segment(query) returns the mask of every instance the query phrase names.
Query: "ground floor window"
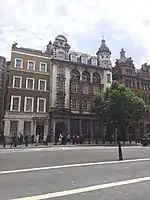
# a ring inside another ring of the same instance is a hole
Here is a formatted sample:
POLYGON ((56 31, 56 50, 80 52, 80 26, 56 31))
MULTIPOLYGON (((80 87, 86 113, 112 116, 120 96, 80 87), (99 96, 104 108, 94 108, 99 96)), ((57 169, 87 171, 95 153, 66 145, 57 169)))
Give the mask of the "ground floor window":
POLYGON ((10 121, 10 135, 13 135, 18 133, 18 121, 10 121))
POLYGON ((27 135, 31 135, 31 121, 24 121, 24 134, 27 135))

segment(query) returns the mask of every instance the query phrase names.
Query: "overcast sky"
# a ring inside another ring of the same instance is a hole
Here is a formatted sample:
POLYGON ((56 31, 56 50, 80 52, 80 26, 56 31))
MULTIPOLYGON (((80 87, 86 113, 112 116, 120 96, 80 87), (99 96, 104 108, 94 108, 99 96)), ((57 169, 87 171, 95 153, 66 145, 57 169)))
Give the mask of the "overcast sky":
POLYGON ((53 40, 59 34, 65 34, 72 49, 82 52, 87 52, 93 54, 95 54, 101 43, 102 36, 104 36, 108 46, 112 52, 112 61, 119 57, 120 49, 125 48, 128 57, 132 57, 138 69, 142 63, 146 62, 150 63, 150 0, 94 0, 0 0, 0 54, 10 59, 10 51, 11 45, 15 40, 21 46, 40 49, 44 49, 49 40, 53 40))

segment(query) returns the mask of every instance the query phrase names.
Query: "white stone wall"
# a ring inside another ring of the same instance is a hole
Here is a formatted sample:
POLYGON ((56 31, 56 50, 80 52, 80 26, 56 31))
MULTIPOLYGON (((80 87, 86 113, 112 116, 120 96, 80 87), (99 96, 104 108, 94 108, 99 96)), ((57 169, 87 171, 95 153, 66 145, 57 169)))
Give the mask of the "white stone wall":
POLYGON ((52 99, 51 97, 52 101, 52 106, 49 107, 55 107, 56 105, 56 99, 57 85, 57 78, 56 80, 57 76, 57 65, 53 65, 52 70, 52 99))
POLYGON ((109 70, 104 70, 102 81, 102 84, 104 84, 104 90, 105 92, 106 88, 111 86, 112 82, 112 72, 109 70), (109 84, 107 81, 107 74, 110 74, 111 78, 111 82, 109 84))
POLYGON ((65 70, 65 76, 66 80, 65 85, 65 94, 66 92, 65 101, 65 108, 69 108, 69 103, 70 89, 70 72, 71 72, 70 68, 66 67, 65 70))

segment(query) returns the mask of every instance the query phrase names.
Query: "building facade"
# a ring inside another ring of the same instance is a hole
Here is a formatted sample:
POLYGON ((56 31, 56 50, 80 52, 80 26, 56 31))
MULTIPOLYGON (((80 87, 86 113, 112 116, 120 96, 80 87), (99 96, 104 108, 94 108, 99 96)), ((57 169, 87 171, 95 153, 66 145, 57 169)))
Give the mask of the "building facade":
POLYGON ((77 134, 85 134, 93 136, 96 131, 96 118, 92 112, 92 107, 95 94, 104 90, 112 84, 112 76, 111 53, 109 49, 106 45, 104 38, 101 42, 101 45, 94 57, 88 54, 71 51, 71 48, 66 37, 62 35, 58 35, 52 44, 51 40, 48 44, 45 52, 23 48, 19 48, 16 43, 12 47, 10 68, 7 101, 7 109, 5 117, 5 126, 4 131, 5 135, 10 135, 15 133, 30 134, 43 133, 50 134, 51 141, 56 140, 61 131, 67 135, 69 132, 77 134))
MULTIPOLYGON (((124 84, 132 90, 133 92, 144 100, 146 104, 146 108, 145 115, 144 119, 138 123, 138 127, 136 122, 134 125, 134 123, 129 126, 129 130, 126 132, 131 132, 133 136, 133 138, 137 137, 137 135, 140 136, 144 134, 144 131, 150 130, 150 65, 147 65, 147 63, 142 65, 140 69, 136 69, 134 65, 133 61, 131 57, 128 58, 126 57, 124 49, 122 49, 120 53, 120 58, 116 60, 115 68, 114 66, 113 69, 113 79, 119 82, 124 84)), ((128 138, 128 134, 127 133, 127 136, 128 138)))
POLYGON ((12 135, 18 133, 23 134, 36 134, 37 130, 40 133, 48 133, 48 118, 49 104, 50 82, 50 57, 41 51, 23 48, 21 47, 17 47, 17 44, 13 44, 11 54, 10 68, 9 75, 9 79, 7 95, 7 103, 6 108, 4 132, 5 136, 12 135))
POLYGON ((55 40, 53 44, 50 42, 48 49, 52 50, 51 51, 52 57, 51 61, 52 71, 52 104, 49 117, 50 121, 50 126, 51 134, 53 139, 57 140, 60 132, 67 134, 70 132, 71 134, 86 135, 92 139, 97 131, 97 121, 96 117, 92 114, 92 107, 95 94, 99 92, 104 90, 111 85, 112 81, 112 76, 111 53, 109 49, 106 45, 104 38, 101 42, 101 45, 94 57, 88 54, 71 51, 66 37, 60 35, 55 38, 55 40))
POLYGON ((3 120, 5 113, 5 108, 6 104, 5 103, 7 88, 8 75, 8 71, 9 69, 7 64, 6 59, 5 57, 0 56, 0 131, 3 131, 3 120))

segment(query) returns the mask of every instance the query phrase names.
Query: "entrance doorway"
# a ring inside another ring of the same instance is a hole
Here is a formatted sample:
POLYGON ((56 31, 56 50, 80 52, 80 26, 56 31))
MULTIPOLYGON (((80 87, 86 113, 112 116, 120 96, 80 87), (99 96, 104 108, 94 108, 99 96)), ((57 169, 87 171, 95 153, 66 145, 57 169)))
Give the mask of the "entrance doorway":
POLYGON ((39 134, 44 133, 44 125, 41 125, 37 124, 36 127, 36 133, 39 134))
POLYGON ((63 122, 58 122, 56 123, 55 132, 55 141, 58 141, 59 139, 60 132, 61 134, 65 134, 66 136, 66 127, 64 122, 62 121, 63 122))

